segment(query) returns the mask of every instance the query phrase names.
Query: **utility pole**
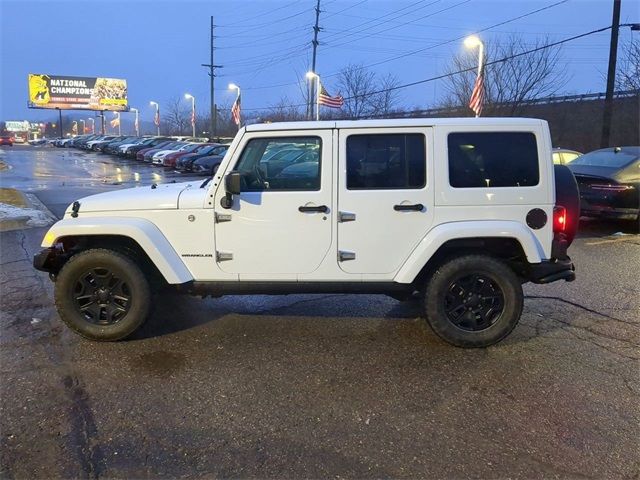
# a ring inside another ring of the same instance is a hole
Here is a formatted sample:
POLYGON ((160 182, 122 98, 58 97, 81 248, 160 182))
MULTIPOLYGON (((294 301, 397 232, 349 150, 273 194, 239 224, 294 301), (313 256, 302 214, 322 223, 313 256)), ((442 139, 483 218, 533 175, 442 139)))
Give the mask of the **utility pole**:
POLYGON ((610 138, 612 115, 613 117, 613 97, 615 85, 616 63, 617 59, 618 41, 620 22, 620 18, 621 0, 613 0, 613 14, 611 31, 611 35, 607 81, 606 94, 604 106, 602 131, 601 144, 601 148, 605 148, 609 146, 610 138))
POLYGON ((62 112, 60 108, 57 108, 59 113, 59 134, 60 138, 63 138, 63 133, 62 116, 62 112))
POLYGON ((213 17, 212 15, 210 18, 210 64, 202 64, 202 66, 209 68, 210 84, 210 137, 212 141, 217 135, 217 107, 215 103, 215 84, 214 86, 216 76, 215 71, 218 68, 222 68, 222 65, 214 65, 214 38, 215 40, 214 31, 215 27, 213 17))
MULTIPOLYGON (((320 0, 318 0, 315 8, 316 16, 315 20, 315 24, 313 28, 314 32, 314 37, 312 43, 313 47, 312 60, 312 66, 311 71, 316 74, 316 58, 317 48, 319 44, 318 39, 318 34, 321 29, 319 26, 320 4, 320 0)), ((307 119, 311 120, 313 113, 313 106, 315 95, 315 83, 313 80, 309 82, 308 90, 309 92, 309 98, 307 108, 307 119)))

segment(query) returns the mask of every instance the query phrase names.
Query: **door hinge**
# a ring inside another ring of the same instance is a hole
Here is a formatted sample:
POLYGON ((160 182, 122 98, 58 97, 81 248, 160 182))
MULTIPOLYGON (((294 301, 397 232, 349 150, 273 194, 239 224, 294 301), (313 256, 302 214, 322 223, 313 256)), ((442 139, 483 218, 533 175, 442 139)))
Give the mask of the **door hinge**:
POLYGON ((355 221, 356 219, 356 214, 354 213, 338 211, 338 221, 341 222, 348 222, 355 221))
POLYGON ((231 252, 224 252, 216 251, 216 261, 219 262, 233 260, 233 253, 231 252))
POLYGON ((215 223, 219 223, 228 222, 232 220, 232 215, 230 214, 226 214, 215 212, 214 211, 215 219, 215 223))
POLYGON ((342 251, 338 251, 338 258, 340 262, 342 262, 356 259, 356 255, 355 252, 342 251))

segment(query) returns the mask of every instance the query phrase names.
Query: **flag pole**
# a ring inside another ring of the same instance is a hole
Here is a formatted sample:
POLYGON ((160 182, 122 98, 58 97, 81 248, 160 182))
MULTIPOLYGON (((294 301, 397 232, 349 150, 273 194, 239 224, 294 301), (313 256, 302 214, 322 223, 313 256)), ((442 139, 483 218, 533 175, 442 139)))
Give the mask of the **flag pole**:
MULTIPOLYGON (((484 62, 484 43, 480 41, 479 45, 479 49, 478 72, 478 77, 479 77, 483 74, 484 62)), ((480 113, 476 113, 476 118, 478 118, 480 113)), ((483 87, 481 88, 484 88, 484 84, 483 87)))
POLYGON ((320 91, 321 86, 320 83, 320 78, 317 74, 316 77, 316 121, 320 121, 320 103, 319 105, 320 91))

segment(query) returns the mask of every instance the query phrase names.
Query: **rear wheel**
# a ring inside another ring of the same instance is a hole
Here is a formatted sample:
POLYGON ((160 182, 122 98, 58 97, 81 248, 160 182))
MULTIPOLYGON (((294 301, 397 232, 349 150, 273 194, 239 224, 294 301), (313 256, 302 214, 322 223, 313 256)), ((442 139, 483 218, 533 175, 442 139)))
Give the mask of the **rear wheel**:
POLYGON ((55 286, 55 302, 60 317, 72 330, 89 339, 101 341, 114 341, 127 337, 143 324, 148 314, 151 302, 151 291, 146 277, 133 260, 121 253, 106 249, 92 249, 74 255, 59 272, 55 286))
POLYGON ((508 265, 498 259, 483 255, 466 255, 446 262, 437 269, 428 281, 424 295, 424 309, 428 322, 436 334, 449 343, 461 347, 486 347, 503 339, 514 329, 520 318, 523 306, 523 294, 520 280, 508 265))

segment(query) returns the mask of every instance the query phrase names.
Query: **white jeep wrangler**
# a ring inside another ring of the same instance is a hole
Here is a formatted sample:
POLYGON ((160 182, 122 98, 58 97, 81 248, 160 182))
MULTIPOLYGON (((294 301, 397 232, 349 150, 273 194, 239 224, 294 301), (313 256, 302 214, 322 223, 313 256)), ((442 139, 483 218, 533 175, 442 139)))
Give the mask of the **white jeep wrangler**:
POLYGON ((419 295, 424 303, 424 315, 437 335, 459 347, 483 347, 500 341, 515 328, 523 308, 522 282, 545 283, 576 278, 567 250, 575 233, 579 210, 577 185, 565 166, 554 169, 548 124, 543 120, 510 118, 463 118, 310 122, 250 125, 240 130, 213 177, 206 181, 155 185, 95 195, 75 201, 43 238, 43 251, 34 257, 34 267, 48 272, 55 283, 55 302, 62 321, 79 334, 94 340, 119 340, 131 334, 146 320, 155 290, 169 288, 196 295, 327 293, 377 293, 401 299, 419 295), (562 178, 563 188, 556 197, 555 182, 562 178))

